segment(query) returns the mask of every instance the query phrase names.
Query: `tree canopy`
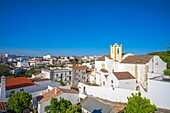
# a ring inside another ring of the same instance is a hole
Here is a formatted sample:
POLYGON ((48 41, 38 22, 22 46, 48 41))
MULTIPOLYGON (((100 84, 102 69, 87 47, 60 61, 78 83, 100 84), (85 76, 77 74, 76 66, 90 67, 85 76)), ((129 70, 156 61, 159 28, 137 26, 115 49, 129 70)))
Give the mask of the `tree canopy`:
POLYGON ((170 77, 170 69, 166 69, 168 70, 164 70, 164 74, 170 77))
POLYGON ((82 113, 82 111, 80 107, 81 106, 70 106, 66 111, 66 113, 82 113))
POLYGON ((9 72, 11 68, 7 65, 3 64, 0 64, 0 76, 4 75, 5 76, 9 76, 11 74, 9 72))
POLYGON ((66 111, 69 107, 70 106, 72 105, 70 101, 63 99, 65 98, 60 98, 59 102, 57 98, 52 98, 51 102, 50 100, 50 105, 48 106, 46 106, 45 111, 48 113, 56 113, 60 112, 61 113, 65 113, 66 111))
POLYGON ((145 98, 143 98, 141 97, 141 93, 133 94, 133 92, 131 97, 128 97, 128 102, 126 107, 124 111, 124 113, 149 113, 153 112, 157 110, 157 107, 156 106, 151 104, 149 99, 145 98))
POLYGON ((7 103, 8 108, 9 108, 17 113, 21 112, 26 108, 27 108, 31 105, 32 95, 23 91, 21 91, 17 93, 12 95, 11 96, 8 100, 7 103))
POLYGON ((50 105, 45 107, 45 111, 48 113, 82 113, 82 111, 80 107, 78 106, 72 106, 72 105, 70 101, 63 98, 60 98, 59 102, 57 98, 52 98, 51 102, 50 100, 50 105))

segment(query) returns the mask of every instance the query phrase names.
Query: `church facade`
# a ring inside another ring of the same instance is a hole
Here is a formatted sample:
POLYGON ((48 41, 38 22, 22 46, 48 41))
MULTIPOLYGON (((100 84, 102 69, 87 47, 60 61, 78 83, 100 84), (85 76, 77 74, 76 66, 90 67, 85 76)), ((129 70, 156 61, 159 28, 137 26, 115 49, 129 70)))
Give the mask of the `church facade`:
POLYGON ((130 53, 128 53, 124 54, 122 50, 122 45, 115 44, 113 45, 114 46, 110 45, 110 55, 106 55, 102 56, 95 61, 95 68, 93 72, 91 73, 90 78, 90 82, 98 84, 100 86, 117 88, 121 88, 130 89, 134 90, 147 91, 148 82, 148 78, 149 79, 163 75, 163 71, 167 68, 167 64, 158 56, 148 55, 134 55, 130 53))

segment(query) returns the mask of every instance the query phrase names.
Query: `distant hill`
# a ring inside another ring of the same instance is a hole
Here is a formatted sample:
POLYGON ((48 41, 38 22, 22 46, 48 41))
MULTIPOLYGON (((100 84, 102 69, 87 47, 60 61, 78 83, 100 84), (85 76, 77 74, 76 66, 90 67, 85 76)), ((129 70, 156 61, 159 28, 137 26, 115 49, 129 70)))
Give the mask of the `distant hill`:
POLYGON ((11 68, 7 65, 3 64, 0 64, 0 76, 4 76, 2 75, 7 76, 11 75, 10 74, 9 72, 11 68))
POLYGON ((156 55, 160 56, 163 61, 167 63, 167 66, 169 70, 170 68, 170 50, 166 51, 156 52, 149 53, 149 55, 156 55))

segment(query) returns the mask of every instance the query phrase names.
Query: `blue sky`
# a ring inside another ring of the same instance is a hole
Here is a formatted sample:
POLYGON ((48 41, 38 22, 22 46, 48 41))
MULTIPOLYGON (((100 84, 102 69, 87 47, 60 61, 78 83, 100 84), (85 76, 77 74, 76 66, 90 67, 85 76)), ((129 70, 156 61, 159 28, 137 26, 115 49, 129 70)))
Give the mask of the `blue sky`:
POLYGON ((114 43, 123 44, 123 52, 130 52, 136 54, 145 54, 154 51, 159 51, 166 50, 170 39, 170 0, 66 0, 0 0, 0 54, 11 53, 25 55, 39 56, 47 54, 60 55, 100 55, 109 53, 109 46, 114 43))

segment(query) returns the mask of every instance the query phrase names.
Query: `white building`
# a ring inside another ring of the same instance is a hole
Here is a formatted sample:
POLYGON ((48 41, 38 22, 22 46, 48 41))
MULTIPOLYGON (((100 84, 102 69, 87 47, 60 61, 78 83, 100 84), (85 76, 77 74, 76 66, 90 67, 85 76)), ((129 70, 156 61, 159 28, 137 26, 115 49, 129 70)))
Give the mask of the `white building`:
POLYGON ((38 86, 35 84, 30 80, 25 77, 15 77, 17 78, 9 77, 7 78, 3 76, 1 78, 1 83, 0 92, 1 92, 0 96, 0 100, 4 102, 6 102, 8 98, 9 98, 11 94, 14 94, 20 91, 25 91, 23 92, 31 93, 33 97, 35 97, 39 95, 38 91, 39 93, 39 91, 43 91, 47 89, 49 87, 47 86, 38 86))
POLYGON ((90 68, 94 68, 95 67, 94 63, 88 62, 90 63, 83 63, 82 65, 87 67, 90 68))
POLYGON ((143 90, 147 91, 147 89, 148 79, 151 78, 158 76, 163 75, 163 71, 166 69, 167 65, 166 63, 162 61, 162 60, 159 56, 145 55, 135 56, 132 54, 122 54, 122 45, 114 44, 116 45, 110 46, 110 55, 105 55, 99 58, 95 61, 95 67, 94 71, 90 76, 91 80, 90 81, 95 83, 101 86, 107 86, 111 87, 113 85, 114 88, 117 87, 132 89, 140 90, 143 91, 143 90), (126 80, 122 80, 127 82, 121 82, 123 81, 119 79, 115 79, 117 78, 115 73, 117 73, 118 72, 122 72, 122 73, 118 73, 123 77, 125 76, 126 80), (129 74, 133 76, 134 77, 133 80, 128 78, 130 77, 129 74), (110 85, 110 82, 112 79, 114 84, 110 85), (127 85, 124 84, 128 84, 128 88, 127 85), (126 71, 126 74, 123 74, 125 73, 126 71))
POLYGON ((44 58, 42 59, 49 60, 53 57, 50 55, 46 55, 42 57, 44 58))
POLYGON ((71 82, 72 70, 70 69, 41 69, 41 76, 42 78, 46 78, 50 79, 54 81, 61 81, 67 84, 71 84, 71 82))
POLYGON ((89 77, 87 73, 86 72, 86 67, 84 66, 73 66, 71 67, 72 71, 72 77, 71 78, 72 84, 78 84, 80 82, 88 82, 89 81, 89 77))
POLYGON ((52 87, 56 87, 60 86, 60 83, 56 82, 52 82, 48 80, 44 81, 36 81, 32 82, 31 80, 26 78, 27 77, 15 77, 17 78, 10 77, 6 77, 2 76, 1 78, 0 93, 0 102, 4 102, 6 103, 8 99, 11 95, 21 91, 23 91, 32 95, 33 101, 32 100, 33 104, 33 108, 39 107, 38 106, 36 102, 36 97, 43 93, 44 93, 48 92, 49 88, 52 89, 54 88, 52 87))
POLYGON ((29 67, 29 63, 27 62, 17 62, 17 67, 29 67))
POLYGON ((38 98, 37 96, 38 106, 38 113, 45 113, 45 107, 51 104, 50 103, 50 102, 52 98, 57 98, 59 100, 61 98, 63 98, 69 100, 72 104, 73 105, 77 105, 75 104, 79 103, 79 96, 78 92, 72 89, 69 89, 57 88, 58 87, 54 88, 50 91, 46 93, 43 93, 45 94, 39 96, 38 98))
MULTIPOLYGON (((156 107, 160 108, 169 109, 170 111, 170 103, 169 98, 170 90, 170 77, 164 76, 158 76, 160 77, 156 77, 149 79, 148 80, 148 91, 146 92, 140 91, 142 96, 148 98, 151 102, 151 103, 156 105, 156 107)), ((131 97, 131 94, 134 93, 138 93, 138 91, 121 88, 114 88, 108 87, 92 86, 85 84, 81 83, 80 82, 78 86, 79 90, 79 97, 82 99, 86 98, 88 96, 92 96, 100 98, 111 101, 116 102, 128 102, 128 101, 127 97, 131 97)))

